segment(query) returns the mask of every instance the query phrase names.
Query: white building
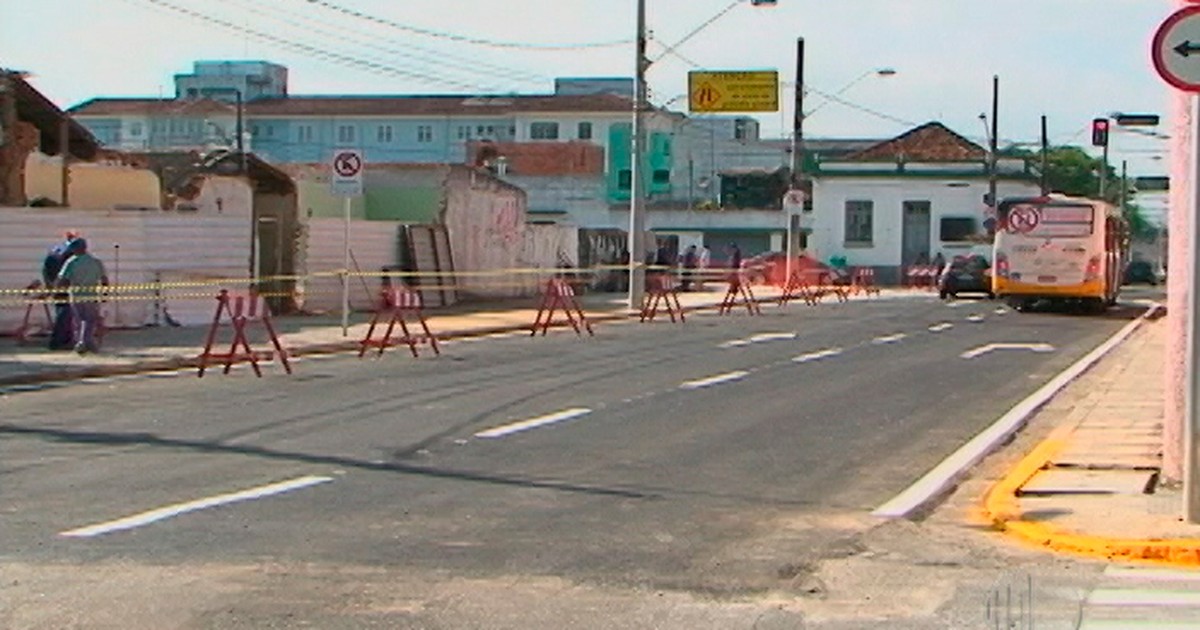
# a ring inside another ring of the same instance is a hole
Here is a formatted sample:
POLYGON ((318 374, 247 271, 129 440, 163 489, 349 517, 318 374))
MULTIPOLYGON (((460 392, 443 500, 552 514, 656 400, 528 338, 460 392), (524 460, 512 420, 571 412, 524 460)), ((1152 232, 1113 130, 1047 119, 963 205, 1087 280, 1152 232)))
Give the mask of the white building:
MULTIPOLYGON (((808 233, 804 247, 810 256, 827 263, 832 257, 844 257, 848 265, 875 267, 881 281, 897 282, 901 268, 942 254, 948 261, 961 254, 981 253, 990 259, 989 230, 993 224, 988 202, 987 150, 934 121, 884 142, 840 158, 822 160, 809 171, 813 181, 813 209, 800 223, 808 233)), ((1040 195, 1038 178, 1024 159, 998 159, 998 197, 1040 195)))

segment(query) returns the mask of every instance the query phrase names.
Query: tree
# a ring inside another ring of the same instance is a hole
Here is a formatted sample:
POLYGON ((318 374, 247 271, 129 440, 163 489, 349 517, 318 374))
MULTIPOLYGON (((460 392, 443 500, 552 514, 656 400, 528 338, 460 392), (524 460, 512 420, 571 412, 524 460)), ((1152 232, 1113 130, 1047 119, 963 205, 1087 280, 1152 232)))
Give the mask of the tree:
MULTIPOLYGON (((1046 155, 1047 185, 1050 191, 1069 195, 1099 199, 1100 176, 1103 160, 1090 156, 1083 148, 1076 146, 1049 147, 1046 155)), ((1154 235, 1156 230, 1145 217, 1142 208, 1126 197, 1125 214, 1133 236, 1146 237, 1154 235)), ((1120 178, 1111 165, 1107 165, 1107 182, 1104 199, 1119 206, 1121 199, 1120 178)), ((1031 160, 1036 170, 1041 170, 1041 151, 1033 152, 1019 148, 1010 148, 1002 153, 1031 160)))

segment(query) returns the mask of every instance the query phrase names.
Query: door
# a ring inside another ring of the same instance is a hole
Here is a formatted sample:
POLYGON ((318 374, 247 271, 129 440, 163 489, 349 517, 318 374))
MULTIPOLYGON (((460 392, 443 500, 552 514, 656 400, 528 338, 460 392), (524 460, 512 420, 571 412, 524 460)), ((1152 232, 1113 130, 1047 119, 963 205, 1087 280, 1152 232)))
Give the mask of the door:
POLYGON ((918 264, 918 259, 927 265, 930 259, 931 239, 931 204, 927 201, 905 201, 902 205, 903 220, 902 227, 902 265, 907 266, 918 264))

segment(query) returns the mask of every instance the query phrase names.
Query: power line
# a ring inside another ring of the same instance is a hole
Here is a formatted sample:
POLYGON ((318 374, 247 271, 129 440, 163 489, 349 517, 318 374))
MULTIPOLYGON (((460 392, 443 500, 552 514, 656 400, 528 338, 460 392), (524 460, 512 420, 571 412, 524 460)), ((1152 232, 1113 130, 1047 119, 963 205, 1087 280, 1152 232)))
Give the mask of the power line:
MULTIPOLYGON (((255 7, 253 0, 217 0, 222 2, 236 5, 237 10, 252 13, 310 33, 314 33, 334 39, 341 48, 357 42, 370 49, 388 54, 434 65, 436 69, 451 68, 468 73, 492 77, 498 76, 517 82, 532 84, 551 80, 547 77, 475 59, 467 59, 422 47, 396 42, 396 45, 427 54, 423 56, 364 40, 385 40, 384 36, 300 14, 276 11, 267 11, 255 7), (323 27, 336 29, 347 35, 329 31, 323 27)), ((386 40, 394 42, 394 38, 386 40)))
POLYGON ((155 6, 235 32, 262 40, 292 51, 313 56, 321 60, 377 74, 410 78, 434 84, 451 85, 471 90, 478 89, 474 84, 415 71, 402 69, 386 63, 381 63, 352 56, 297 42, 236 24, 228 20, 204 14, 194 10, 178 6, 164 0, 139 0, 155 6))
POLYGON ((729 5, 696 27, 673 45, 667 46, 665 52, 657 58, 650 60, 651 63, 655 63, 661 60, 667 54, 671 53, 710 25, 726 15, 744 1, 742 0, 734 0, 729 5))
POLYGON ((368 14, 325 0, 297 0, 345 15, 423 36, 470 44, 486 46, 497 48, 520 49, 534 51, 563 51, 594 48, 614 47, 634 43, 632 38, 608 41, 567 44, 544 44, 520 42, 502 41, 471 37, 404 24, 380 17, 368 14))

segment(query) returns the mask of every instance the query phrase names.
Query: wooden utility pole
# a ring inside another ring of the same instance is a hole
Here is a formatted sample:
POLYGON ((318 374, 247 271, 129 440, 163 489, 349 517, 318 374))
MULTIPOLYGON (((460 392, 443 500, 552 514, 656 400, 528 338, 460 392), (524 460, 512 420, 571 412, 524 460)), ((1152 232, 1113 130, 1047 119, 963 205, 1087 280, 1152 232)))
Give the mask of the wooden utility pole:
POLYGON ((12 78, 9 72, 0 68, 0 206, 23 206, 26 202, 22 179, 23 161, 20 157, 22 153, 18 143, 18 118, 12 78))
POLYGON ((60 123, 59 138, 59 153, 61 160, 61 189, 60 202, 61 206, 66 207, 70 205, 69 196, 70 172, 70 119, 64 114, 60 123))

